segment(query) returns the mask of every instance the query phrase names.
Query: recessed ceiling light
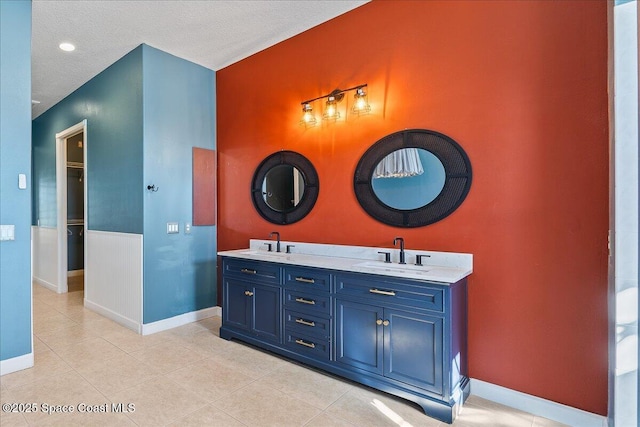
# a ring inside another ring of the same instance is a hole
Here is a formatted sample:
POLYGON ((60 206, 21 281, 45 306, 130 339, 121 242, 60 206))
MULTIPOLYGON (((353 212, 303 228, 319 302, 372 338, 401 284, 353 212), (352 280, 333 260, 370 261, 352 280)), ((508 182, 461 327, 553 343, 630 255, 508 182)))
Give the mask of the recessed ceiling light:
POLYGON ((73 44, 64 42, 66 43, 61 43, 59 46, 60 49, 67 52, 70 52, 75 50, 75 46, 73 44))

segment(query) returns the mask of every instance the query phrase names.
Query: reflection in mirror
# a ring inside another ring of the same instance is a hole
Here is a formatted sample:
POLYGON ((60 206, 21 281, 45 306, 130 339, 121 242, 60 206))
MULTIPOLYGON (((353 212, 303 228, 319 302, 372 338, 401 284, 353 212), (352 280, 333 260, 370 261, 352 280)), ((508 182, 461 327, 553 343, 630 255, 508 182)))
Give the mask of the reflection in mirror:
POLYGON ((251 199, 258 213, 266 220, 275 224, 291 224, 301 220, 311 211, 317 199, 319 192, 319 185, 317 172, 309 160, 300 154, 292 151, 283 150, 267 156, 257 168, 253 176, 251 187, 251 199))
POLYGON ((432 202, 441 192, 444 187, 446 175, 444 166, 437 156, 425 149, 411 148, 405 148, 394 151, 381 160, 376 167, 371 179, 373 191, 380 201, 389 207, 402 210, 418 209, 432 202))
POLYGON ((271 168, 266 174, 262 184, 262 193, 265 203, 272 209, 278 212, 286 212, 296 207, 300 202, 303 196, 305 185, 304 178, 298 169, 290 165, 282 164, 271 168))

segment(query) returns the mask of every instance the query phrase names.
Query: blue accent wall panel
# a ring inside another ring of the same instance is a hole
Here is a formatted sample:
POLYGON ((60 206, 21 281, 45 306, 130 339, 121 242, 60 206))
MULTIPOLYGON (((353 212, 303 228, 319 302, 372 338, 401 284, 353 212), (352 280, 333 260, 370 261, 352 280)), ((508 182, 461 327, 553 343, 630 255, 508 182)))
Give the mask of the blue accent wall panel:
POLYGON ((215 149, 215 75, 213 71, 143 44, 144 130, 144 184, 158 186, 158 192, 144 191, 144 285, 143 320, 145 324, 216 305, 216 226, 193 226, 190 234, 185 234, 185 223, 192 222, 192 147, 215 149), (180 232, 176 234, 166 234, 167 222, 178 222, 180 232))
POLYGON ((88 229, 93 230, 143 234, 143 168, 142 45, 123 57, 33 121, 33 224, 55 227, 57 222, 56 183, 55 135, 87 118, 87 181, 88 229))
POLYGON ((31 200, 29 189, 18 189, 18 174, 27 175, 27 186, 31 184, 31 1, 10 1, 2 0, 0 5, 0 223, 15 225, 15 241, 0 241, 0 360, 5 360, 31 353, 31 264, 30 260, 31 236, 30 220, 31 200))

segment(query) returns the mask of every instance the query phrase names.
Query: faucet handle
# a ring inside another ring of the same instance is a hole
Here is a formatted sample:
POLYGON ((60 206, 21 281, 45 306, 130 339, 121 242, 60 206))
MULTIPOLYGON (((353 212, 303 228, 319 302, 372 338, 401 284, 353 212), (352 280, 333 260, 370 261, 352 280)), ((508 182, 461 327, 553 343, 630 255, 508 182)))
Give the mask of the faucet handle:
POLYGON ((273 251, 272 250, 272 244, 267 242, 268 243, 264 243, 264 245, 266 245, 268 249, 266 250, 269 252, 273 251))
POLYGON ((384 254, 385 256, 385 263, 391 263, 391 252, 381 251, 377 252, 380 254, 384 254))
POLYGON ((425 254, 417 254, 416 257, 416 261, 415 265, 420 266, 422 266, 422 258, 425 257, 431 257, 431 255, 425 254))
POLYGON ((295 245, 286 245, 286 252, 287 254, 291 254, 291 248, 295 247, 295 245))

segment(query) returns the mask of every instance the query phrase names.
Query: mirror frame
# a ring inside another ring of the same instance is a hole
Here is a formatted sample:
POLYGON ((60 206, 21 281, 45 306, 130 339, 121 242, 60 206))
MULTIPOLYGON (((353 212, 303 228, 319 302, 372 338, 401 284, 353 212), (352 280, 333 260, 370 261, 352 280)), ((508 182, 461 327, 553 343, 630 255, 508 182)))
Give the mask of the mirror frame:
POLYGON ((375 219, 385 224, 398 227, 409 228, 424 226, 440 221, 452 213, 462 204, 469 192, 472 180, 472 172, 470 160, 466 153, 458 143, 448 136, 435 131, 423 129, 408 129, 385 136, 370 147, 363 155, 359 161, 354 174, 354 189, 356 197, 362 208, 375 219), (419 208, 408 210, 397 209, 387 205, 380 200, 373 190, 372 179, 376 167, 381 160, 392 152, 404 148, 416 148, 428 151, 435 155, 443 165, 445 170, 445 181, 443 189, 434 200, 419 208))
POLYGON ((315 204, 319 193, 319 182, 317 173, 311 162, 307 158, 296 152, 284 150, 272 154, 264 159, 259 165, 254 173, 251 186, 251 197, 255 208, 264 219, 275 224, 285 225, 294 223, 301 220, 311 211, 315 204), (300 201, 295 207, 286 211, 278 211, 271 208, 264 199, 262 191, 262 186, 267 173, 274 167, 280 165, 288 165, 296 168, 300 173, 304 181, 304 192, 300 201))

